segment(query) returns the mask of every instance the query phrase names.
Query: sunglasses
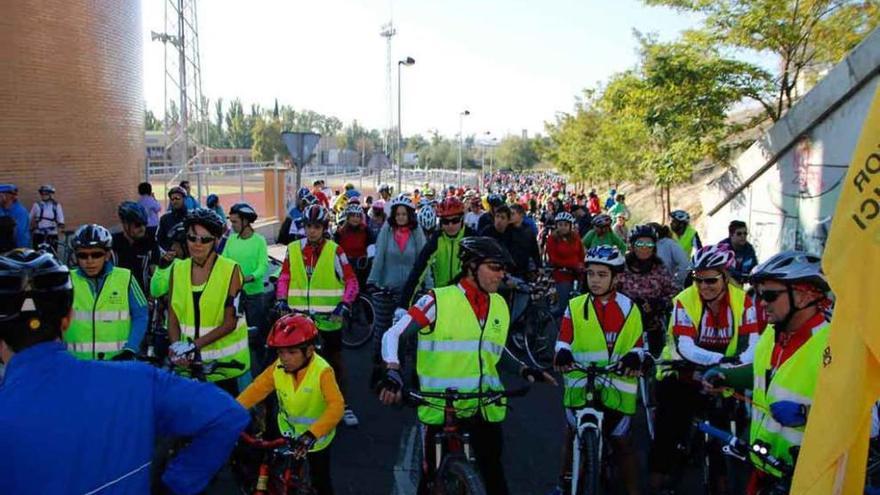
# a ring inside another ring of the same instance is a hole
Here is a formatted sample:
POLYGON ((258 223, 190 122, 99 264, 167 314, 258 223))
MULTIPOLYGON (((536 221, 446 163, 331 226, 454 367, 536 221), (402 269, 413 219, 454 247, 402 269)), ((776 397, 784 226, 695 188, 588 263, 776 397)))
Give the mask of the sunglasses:
POLYGON ((216 240, 216 238, 212 236, 205 236, 187 235, 187 240, 192 243, 209 244, 216 240))
POLYGON ((766 290, 762 291, 756 292, 756 296, 761 300, 768 303, 772 303, 776 301, 782 294, 786 292, 785 290, 766 290))
POLYGON ((653 248, 655 247, 655 243, 650 241, 635 241, 632 245, 636 248, 653 248))
POLYGON ((440 226, 445 225, 458 224, 462 221, 462 217, 454 217, 450 218, 441 218, 440 221, 440 226))
POLYGON ((105 257, 107 253, 99 252, 76 252, 76 258, 81 260, 92 259, 97 260, 105 257))
POLYGON ((694 277, 694 283, 701 285, 714 285, 720 281, 722 277, 712 277, 702 278, 694 277))

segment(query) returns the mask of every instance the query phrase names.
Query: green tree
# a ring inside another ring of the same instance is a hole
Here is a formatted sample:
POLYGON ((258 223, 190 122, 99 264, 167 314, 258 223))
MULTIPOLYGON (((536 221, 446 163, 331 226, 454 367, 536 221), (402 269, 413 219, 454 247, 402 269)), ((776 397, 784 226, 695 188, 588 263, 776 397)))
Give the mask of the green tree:
POLYGON ((144 123, 145 131, 157 131, 162 130, 162 122, 158 120, 150 109, 145 109, 144 116, 144 123))
POLYGON ((252 149, 255 160, 262 161, 270 161, 275 159, 276 155, 281 156, 286 156, 288 152, 281 139, 282 127, 280 119, 273 118, 274 111, 266 115, 256 115, 253 119, 252 139, 253 143, 252 149))
POLYGON ((497 159, 500 166, 504 168, 510 168, 514 170, 523 170, 531 168, 540 161, 535 144, 532 139, 524 139, 519 136, 508 136, 502 140, 497 149, 497 159))
POLYGON ((243 107, 240 100, 237 98, 230 102, 226 115, 227 142, 230 147, 235 148, 251 148, 252 144, 252 135, 251 122, 245 117, 243 107))

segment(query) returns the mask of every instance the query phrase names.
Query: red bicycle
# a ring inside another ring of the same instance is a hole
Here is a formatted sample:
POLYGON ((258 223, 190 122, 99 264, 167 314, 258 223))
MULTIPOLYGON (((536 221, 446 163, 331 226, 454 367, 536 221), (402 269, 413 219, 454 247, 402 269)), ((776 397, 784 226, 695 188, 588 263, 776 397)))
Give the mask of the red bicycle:
POLYGON ((242 494, 255 495, 314 495, 318 493, 311 487, 306 458, 297 459, 291 446, 290 438, 284 437, 267 440, 242 432, 239 443, 233 456, 232 467, 242 494))

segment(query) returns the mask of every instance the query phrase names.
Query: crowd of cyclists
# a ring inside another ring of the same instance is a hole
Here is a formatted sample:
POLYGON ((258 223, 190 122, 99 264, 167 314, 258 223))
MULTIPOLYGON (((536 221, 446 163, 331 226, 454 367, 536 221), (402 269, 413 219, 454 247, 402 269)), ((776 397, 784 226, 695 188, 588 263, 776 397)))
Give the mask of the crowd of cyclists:
MULTIPOLYGON (((700 238, 687 211, 671 211, 667 223, 630 224, 633 215, 623 195, 612 189, 603 203, 596 191, 577 191, 557 174, 500 172, 483 177, 483 188, 429 185, 398 194, 383 184, 374 196, 360 193, 351 183, 335 193, 321 181, 300 189, 276 239, 287 248, 279 269, 272 269, 266 239, 254 230, 259 215, 251 205, 238 202, 225 211, 214 194, 203 208, 185 183, 168 189, 166 213, 147 182, 138 187, 138 197, 118 205, 119 233, 97 224, 80 225, 64 242, 71 256, 59 256, 64 219, 52 185, 40 187, 41 200, 24 218, 14 185, 0 184, 0 226, 7 252, 0 257, 0 357, 6 368, 0 390, 0 448, 7 458, 0 466, 0 493, 148 493, 155 440, 160 436, 188 437, 189 441, 166 466, 160 482, 171 493, 203 493, 246 427, 289 438, 294 457, 307 459, 311 485, 318 494, 333 494, 330 452, 338 423, 356 427, 360 420, 346 398, 346 387, 362 386, 365 373, 383 405, 400 404, 409 388, 429 393, 503 391, 510 375, 560 388, 566 431, 559 444, 564 466, 554 493, 570 493, 572 444, 577 411, 591 400, 584 391, 585 366, 612 366, 614 373, 600 383, 606 437, 618 480, 626 493, 673 493, 688 456, 694 421, 707 421, 764 448, 770 457, 794 466, 828 337, 832 298, 818 256, 787 250, 758 263, 745 222, 730 222, 729 237, 710 245, 700 238), (517 307, 514 286, 552 284, 553 366, 541 366, 509 351, 517 307), (373 302, 374 370, 346 369, 341 337, 359 292, 369 294, 373 302), (633 424, 642 403, 652 428, 647 477, 641 471, 633 424), (56 444, 47 460, 43 447, 56 444)), ((463 398, 454 402, 488 494, 508 494, 502 456, 505 403, 463 398)), ((418 407, 425 461, 418 493, 434 493, 438 468, 435 438, 444 433, 444 401, 426 398, 418 407)), ((752 455, 747 493, 770 493, 791 475, 752 455)), ((707 442, 710 493, 730 493, 730 482, 720 442, 707 442)))

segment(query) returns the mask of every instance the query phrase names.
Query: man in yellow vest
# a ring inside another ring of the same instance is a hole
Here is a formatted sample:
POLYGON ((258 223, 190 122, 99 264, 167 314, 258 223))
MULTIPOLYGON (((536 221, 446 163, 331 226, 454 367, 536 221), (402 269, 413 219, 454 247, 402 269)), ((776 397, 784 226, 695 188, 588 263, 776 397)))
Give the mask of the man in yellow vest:
POLYGON ((702 248, 702 244, 698 234, 694 228, 690 224, 690 216, 685 210, 675 210, 670 213, 670 229, 672 233, 672 238, 678 242, 685 254, 689 256, 696 251, 702 248))
POLYGON ((74 235, 72 242, 78 268, 70 273, 74 291, 73 318, 69 330, 63 334, 68 350, 80 359, 113 360, 131 360, 139 351, 146 332, 149 317, 146 298, 129 270, 113 266, 111 259, 112 235, 106 228, 95 224, 88 224, 80 227, 74 235))
MULTIPOLYGON (((322 346, 319 353, 330 363, 343 390, 345 378, 342 356, 342 344, 341 329, 359 290, 356 274, 342 248, 326 236, 330 218, 328 210, 319 205, 311 205, 304 211, 302 220, 305 227, 306 237, 290 243, 276 286, 276 310, 283 313, 292 309, 312 313, 320 335, 322 346)), ((359 421, 347 404, 343 419, 347 426, 357 426, 359 421)))
POLYGON ((278 359, 255 379, 237 398, 238 402, 249 409, 261 402, 274 391, 278 398, 278 426, 281 433, 293 439, 293 447, 297 458, 307 457, 311 484, 318 495, 333 495, 330 470, 330 445, 335 435, 336 426, 342 418, 344 402, 332 368, 315 350, 318 339, 318 330, 310 318, 300 315, 284 315, 275 323, 268 337, 267 345, 277 351, 278 359))
MULTIPOLYGON (((507 271, 514 265, 509 253, 496 240, 486 237, 469 237, 461 241, 459 254, 463 273, 456 284, 435 289, 424 296, 396 323, 382 337, 382 358, 386 366, 385 376, 379 384, 380 399, 386 406, 399 402, 403 385, 398 350, 401 337, 417 335, 417 372, 420 390, 441 392, 452 386, 462 392, 481 392, 504 389, 499 376, 499 364, 510 365, 511 361, 502 362, 502 352, 506 343, 510 316, 506 302, 496 293, 507 271)), ((506 418, 505 404, 480 405, 478 401, 464 400, 456 404, 462 430, 470 434, 475 457, 486 486, 486 493, 505 495, 508 491, 501 460, 502 442, 501 422, 506 418)), ((419 421, 425 425, 424 446, 424 472, 419 485, 419 494, 431 493, 435 463, 434 437, 443 429, 442 401, 430 400, 436 407, 422 406, 418 408, 419 421)), ((523 367, 518 370, 521 376, 533 381, 555 382, 550 375, 535 369, 523 367)))
POLYGON ((615 246, 602 245, 589 249, 586 258, 586 271, 589 293, 572 299, 567 306, 556 344, 555 369, 564 373, 565 385, 564 402, 566 417, 569 426, 564 439, 561 483, 555 493, 567 493, 571 483, 572 445, 577 409, 588 407, 585 388, 586 374, 573 368, 575 363, 581 366, 619 364, 622 376, 614 375, 600 378, 600 390, 604 413, 603 433, 613 442, 616 463, 620 468, 620 477, 630 495, 640 493, 640 479, 637 456, 631 438, 631 419, 636 411, 637 391, 636 376, 645 364, 646 368, 653 362, 649 354, 643 351, 641 312, 629 297, 616 291, 617 277, 624 269, 625 259, 615 246))
MULTIPOLYGON (((800 446, 828 339, 829 323, 826 319, 826 310, 829 304, 827 294, 830 288, 822 271, 819 257, 796 251, 785 251, 774 256, 753 270, 750 280, 770 324, 761 336, 756 349, 753 364, 730 369, 712 368, 703 377, 708 385, 722 384, 754 391, 749 444, 762 444, 769 449, 769 454, 793 466, 792 449, 800 446)), ((754 458, 759 469, 754 471, 749 486, 749 493, 757 493, 763 488, 768 488, 778 472, 754 458)))
MULTIPOLYGON (((673 310, 662 355, 662 360, 681 360, 701 366, 729 364, 751 363, 763 324, 751 299, 731 281, 728 271, 734 261, 734 254, 723 245, 710 245, 702 248, 692 257, 690 267, 693 274, 693 284, 682 291, 673 299, 673 310)), ((671 373, 662 367, 658 370, 656 432, 650 458, 652 487, 657 490, 672 481, 671 475, 683 461, 678 445, 685 441, 693 420, 698 414, 706 416, 718 427, 729 428, 730 418, 729 413, 713 405, 713 400, 702 393, 698 372, 694 370, 671 373)), ((724 459, 717 445, 709 451, 711 478, 722 492, 727 485, 724 459)))

